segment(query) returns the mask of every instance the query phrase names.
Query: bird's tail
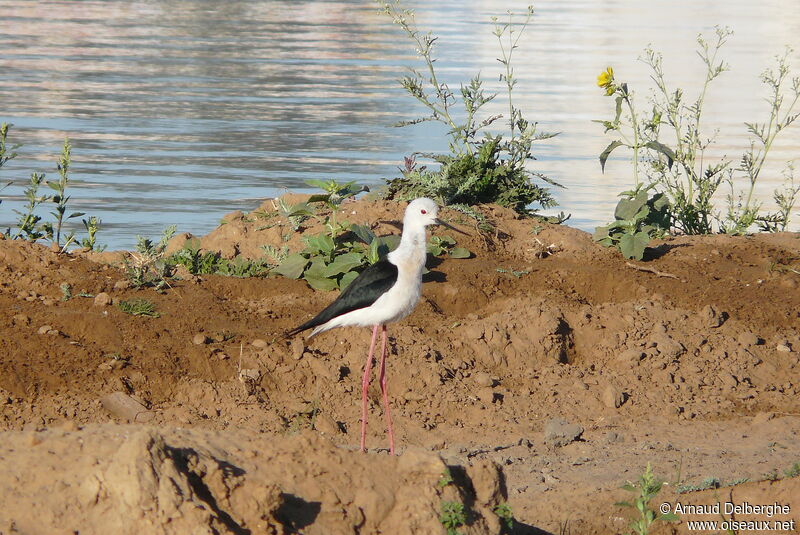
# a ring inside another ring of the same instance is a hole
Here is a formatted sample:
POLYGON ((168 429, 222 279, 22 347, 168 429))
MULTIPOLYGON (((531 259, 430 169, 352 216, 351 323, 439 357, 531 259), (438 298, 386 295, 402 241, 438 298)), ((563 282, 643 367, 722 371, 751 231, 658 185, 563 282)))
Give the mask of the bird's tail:
POLYGON ((292 337, 307 329, 303 329, 302 326, 300 326, 293 329, 287 331, 283 334, 281 338, 284 339, 292 338, 292 337))

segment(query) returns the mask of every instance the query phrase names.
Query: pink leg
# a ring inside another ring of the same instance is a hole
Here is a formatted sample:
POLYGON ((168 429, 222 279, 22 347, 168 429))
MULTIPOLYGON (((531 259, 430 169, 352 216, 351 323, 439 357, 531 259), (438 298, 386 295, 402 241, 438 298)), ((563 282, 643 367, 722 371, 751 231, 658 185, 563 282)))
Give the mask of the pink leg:
POLYGON ((365 445, 366 435, 367 413, 368 404, 367 393, 370 378, 370 374, 375 346, 377 341, 378 325, 374 326, 368 358, 365 365, 363 378, 362 379, 362 414, 361 429, 360 450, 364 453, 366 450, 365 445))
POLYGON ((390 448, 390 455, 394 455, 394 438, 392 422, 388 397, 386 374, 385 373, 385 362, 387 354, 386 341, 387 343, 387 329, 384 324, 382 327, 382 346, 381 353, 380 370, 379 374, 380 378, 380 383, 385 411, 390 448))

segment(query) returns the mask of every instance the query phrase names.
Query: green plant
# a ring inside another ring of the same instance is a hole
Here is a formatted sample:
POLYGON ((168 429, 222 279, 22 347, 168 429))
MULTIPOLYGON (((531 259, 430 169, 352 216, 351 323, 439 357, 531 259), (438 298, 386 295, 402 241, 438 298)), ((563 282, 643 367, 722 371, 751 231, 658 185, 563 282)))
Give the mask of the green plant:
POLYGON ((447 501, 443 501, 441 504, 441 513, 439 519, 446 531, 447 535, 457 535, 458 533, 457 529, 466 524, 466 516, 463 504, 459 502, 447 501))
POLYGON ((720 488, 722 485, 721 481, 717 478, 713 477, 709 477, 701 481, 698 485, 683 484, 676 487, 675 491, 680 494, 688 492, 702 491, 703 490, 720 488))
MULTIPOLYGON (((71 147, 66 137, 57 165, 60 179, 56 182, 46 181, 43 173, 32 172, 28 186, 23 193, 27 201, 25 211, 14 211, 19 215, 13 239, 23 238, 31 241, 35 241, 42 238, 48 238, 59 247, 61 251, 65 251, 75 240, 74 232, 70 232, 62 247, 61 240, 61 234, 65 220, 82 216, 83 212, 76 212, 66 215, 67 206, 70 196, 66 195, 66 189, 69 182, 69 170, 71 163, 71 147), (56 205, 51 213, 54 217, 54 222, 41 222, 43 218, 35 213, 38 206, 51 201, 56 205), (43 183, 55 191, 53 195, 39 195, 39 188, 43 183)), ((100 225, 100 220, 94 216, 82 222, 89 233, 88 238, 82 241, 82 245, 91 249, 95 249, 96 235, 100 225)), ((8 125, 4 123, 0 127, 0 166, 10 159, 16 156, 15 152, 9 153, 6 147, 7 139, 8 125)), ((12 233, 10 227, 5 234, 10 237, 12 233)))
POLYGON ((87 237, 81 240, 81 246, 89 250, 96 250, 101 251, 106 248, 103 246, 98 248, 96 242, 96 235, 100 228, 102 222, 101 219, 95 216, 92 216, 87 219, 82 219, 82 222, 87 232, 87 237))
POLYGON ((786 167, 783 171, 784 179, 784 183, 781 189, 776 188, 773 193, 773 198, 778 207, 778 212, 771 214, 764 214, 760 215, 756 218, 756 222, 762 231, 771 232, 786 231, 790 221, 790 216, 796 202, 798 194, 800 194, 800 184, 796 184, 794 178, 794 166, 792 162, 788 162, 786 167))
POLYGON ((160 315, 156 310, 153 303, 145 299, 135 298, 136 299, 125 300, 121 300, 117 305, 120 310, 130 315, 152 317, 159 317, 160 315))
MULTIPOLYGON (((54 243, 61 248, 61 232, 68 201, 71 197, 66 195, 66 190, 69 180, 69 170, 71 163, 71 146, 68 139, 65 137, 62 153, 57 163, 57 167, 59 174, 59 182, 46 182, 49 187, 56 192, 51 199, 56 205, 54 211, 50 213, 55 217, 55 238, 54 243)), ((65 218, 69 219, 86 215, 82 212, 73 212, 65 218)), ((63 248, 66 248, 74 239, 74 233, 70 233, 63 248)))
POLYGON ((287 220, 294 231, 298 231, 305 220, 314 215, 314 212, 307 202, 302 202, 294 204, 291 204, 282 197, 277 200, 277 211, 287 220))
POLYGON ((432 236, 428 242, 427 247, 427 252, 435 256, 439 256, 446 253, 449 257, 461 259, 470 257, 471 253, 468 249, 456 246, 456 240, 448 235, 442 236, 432 236))
MULTIPOLYGON (((13 238, 16 239, 23 237, 31 241, 35 241, 45 236, 46 232, 52 235, 52 226, 40 225, 41 217, 35 214, 37 206, 49 200, 50 196, 38 195, 38 189, 43 182, 46 175, 34 172, 31 175, 29 184, 24 193, 27 203, 25 212, 15 211, 20 217, 17 222, 17 231, 13 238)), ((10 228, 6 233, 10 236, 10 228)))
POLYGON ((416 166, 415 157, 405 158, 405 166, 400 169, 403 177, 387 181, 387 198, 409 199, 426 195, 445 205, 461 204, 468 205, 495 202, 525 214, 529 205, 537 203, 543 207, 553 206, 556 202, 546 189, 532 182, 535 177, 553 185, 559 185, 542 174, 529 171, 525 166, 526 161, 535 159, 530 150, 534 142, 550 138, 556 135, 537 131, 537 123, 527 121, 513 102, 513 89, 517 82, 511 62, 513 53, 532 16, 532 7, 528 8, 527 17, 520 26, 513 25, 510 12, 508 24, 495 24, 494 34, 500 43, 502 58, 498 58, 505 69, 500 78, 506 82, 509 114, 508 121, 508 138, 488 133, 486 129, 503 116, 495 115, 480 119, 478 115, 482 107, 497 96, 485 94, 480 74, 461 85, 459 97, 446 84, 439 81, 434 64, 433 49, 437 38, 416 28, 413 11, 401 7, 399 1, 377 0, 383 10, 414 43, 427 71, 426 76, 414 69, 399 81, 406 92, 426 108, 430 115, 399 123, 395 126, 406 126, 428 121, 438 121, 448 128, 450 155, 422 154, 441 164, 438 172, 416 166), (456 113, 459 102, 463 113, 456 113))
MULTIPOLYGON (((16 157, 18 155, 14 150, 17 146, 7 147, 7 141, 8 131, 12 125, 3 122, 0 126, 0 168, 8 161, 16 157)), ((11 181, 2 187, 0 187, 0 191, 11 185, 11 181)), ((0 204, 3 202, 0 199, 0 204)))
POLYGON ((265 260, 250 261, 238 256, 231 260, 222 257, 219 252, 205 251, 201 252, 198 240, 188 240, 182 249, 171 255, 167 261, 168 265, 182 265, 193 275, 215 274, 242 278, 263 275, 273 266, 265 260))
POLYGON ((516 270, 499 267, 495 269, 499 273, 504 273, 509 274, 518 279, 522 276, 529 274, 529 271, 523 270, 516 270))
POLYGON ((645 249, 652 238, 661 237, 670 229, 670 205, 664 193, 656 193, 649 197, 648 192, 654 185, 645 186, 640 184, 633 190, 622 192, 619 196, 623 197, 618 203, 614 213, 615 221, 606 226, 596 228, 593 239, 606 247, 617 247, 625 258, 642 260, 645 249))
POLYGON ((8 161, 18 156, 15 150, 18 146, 7 147, 7 140, 8 132, 12 124, 2 123, 0 126, 0 168, 8 161))
MULTIPOLYGON (((777 214, 759 215, 760 204, 752 198, 755 186, 777 134, 789 126, 799 117, 800 113, 793 113, 794 108, 800 98, 800 77, 791 78, 792 94, 786 95, 785 85, 789 80, 790 69, 787 60, 791 50, 788 46, 783 56, 776 57, 776 69, 766 69, 761 75, 761 81, 769 88, 769 96, 766 100, 770 105, 770 115, 766 123, 745 123, 748 130, 755 138, 750 140, 750 147, 742 156, 739 167, 735 170, 743 175, 749 183, 746 196, 740 193, 737 201, 734 200, 734 180, 732 174, 728 179, 731 191, 727 198, 728 202, 728 211, 722 227, 723 231, 734 234, 744 234, 754 224, 760 221, 766 224, 769 231, 781 224, 784 229, 788 223, 788 213, 793 205, 797 190, 790 192, 791 198, 776 199, 781 209, 777 214), (791 202, 786 213, 787 201, 791 202)), ((777 189, 774 196, 778 197, 780 193, 777 189)))
MULTIPOLYGON (((285 246, 279 251, 272 247, 264 250, 280 263, 271 271, 289 278, 297 279, 302 278, 314 289, 322 290, 345 289, 365 267, 376 262, 399 244, 399 236, 377 237, 367 226, 341 221, 337 218, 338 206, 346 199, 364 190, 353 182, 342 184, 330 179, 329 181, 308 181, 309 184, 322 188, 326 193, 310 196, 308 203, 323 203, 329 212, 323 217, 310 210, 314 217, 323 223, 325 231, 309 236, 302 236, 306 245, 303 250, 290 254, 285 246)), ((428 249, 436 255, 446 253, 453 258, 467 258, 472 254, 466 249, 455 246, 455 240, 447 236, 432 238, 428 249)))
POLYGON ((344 289, 357 277, 359 269, 377 261, 379 257, 389 252, 391 245, 396 245, 395 237, 378 238, 366 227, 358 225, 351 225, 348 230, 331 228, 332 234, 320 233, 303 238, 307 246, 302 251, 290 254, 272 271, 286 277, 295 279, 302 278, 313 288, 325 290, 344 289))
POLYGON ((327 181, 315 180, 306 180, 307 184, 321 189, 326 193, 313 195, 309 198, 308 203, 321 202, 325 204, 332 210, 338 207, 343 201, 356 195, 362 192, 369 191, 368 186, 358 185, 353 181, 342 184, 333 179, 327 181))
POLYGON ((71 289, 71 285, 68 283, 62 283, 59 288, 62 292, 62 296, 61 301, 67 301, 73 297, 71 289))
POLYGON ((219 253, 209 252, 211 251, 201 252, 199 240, 191 239, 184 244, 183 248, 173 254, 170 258, 170 262, 176 265, 182 265, 192 274, 196 275, 205 274, 211 274, 217 272, 217 266, 220 257, 219 253))
POLYGON ((657 496, 663 486, 663 481, 658 480, 652 471, 650 463, 648 463, 644 472, 641 474, 637 483, 628 482, 620 488, 633 493, 637 495, 630 501, 617 502, 616 505, 634 509, 638 513, 638 517, 630 522, 629 526, 635 535, 646 535, 649 531, 652 524, 657 521, 673 521, 679 519, 674 513, 660 514, 650 507, 650 501, 657 496))
POLYGON ((269 244, 266 244, 261 247, 265 254, 270 258, 271 258, 274 264, 278 265, 282 262, 288 257, 289 251, 287 246, 283 246, 279 249, 269 244))
POLYGON ((454 481, 451 473, 449 468, 445 467, 445 468, 440 479, 437 483, 437 487, 441 489, 449 485, 454 481))
POLYGON ((159 291, 163 290, 168 284, 167 279, 171 276, 174 265, 164 254, 168 243, 176 231, 176 225, 166 227, 158 243, 141 236, 137 236, 136 252, 128 252, 123 261, 123 266, 125 274, 131 284, 135 287, 153 286, 159 291))
POLYGON ((239 256, 231 260, 222 258, 217 269, 216 274, 233 277, 242 278, 246 278, 259 276, 267 274, 273 265, 264 260, 247 260, 239 256))
POLYGON ((784 470, 785 477, 792 478, 800 476, 800 462, 796 462, 788 469, 784 470))
POLYGON ((494 512, 501 520, 505 526, 508 531, 513 531, 514 521, 513 512, 511 506, 506 502, 504 502, 499 504, 494 508, 494 512))
MULTIPOLYGON (((606 90, 606 95, 615 97, 615 114, 613 120, 596 121, 603 125, 606 132, 612 131, 620 137, 612 141, 599 156, 603 170, 610 154, 618 147, 629 147, 633 153, 634 188, 641 184, 642 164, 649 181, 669 197, 670 227, 685 234, 706 234, 712 232, 715 218, 720 231, 741 234, 759 220, 759 205, 751 198, 755 185, 776 135, 798 117, 792 111, 800 94, 800 78, 792 79, 793 98, 787 99, 783 89, 789 73, 786 57, 778 58, 778 71, 766 70, 761 80, 771 88, 769 100, 772 110, 767 124, 745 123, 748 129, 755 137, 737 169, 732 169, 730 160, 724 159, 710 163, 705 155, 709 146, 714 143, 714 136, 707 137, 702 133, 704 107, 711 82, 728 70, 728 65, 718 58, 719 51, 732 35, 731 29, 716 27, 716 40, 710 43, 701 35, 697 36, 698 54, 705 67, 705 78, 696 99, 687 101, 681 88, 669 89, 664 76, 662 55, 647 47, 642 61, 650 68, 656 88, 650 101, 652 111, 644 116, 637 111, 633 93, 626 83, 617 82, 610 67, 598 77, 598 85, 606 90), (727 181, 732 189, 728 199, 729 208, 724 220, 715 212, 712 198, 723 181, 727 181), (745 175, 749 182, 749 189, 746 195, 740 193, 738 205, 734 200, 736 172, 745 175), (667 142, 665 137, 672 137, 675 141, 667 142)), ((782 213, 767 216, 767 223, 777 224, 782 213)))

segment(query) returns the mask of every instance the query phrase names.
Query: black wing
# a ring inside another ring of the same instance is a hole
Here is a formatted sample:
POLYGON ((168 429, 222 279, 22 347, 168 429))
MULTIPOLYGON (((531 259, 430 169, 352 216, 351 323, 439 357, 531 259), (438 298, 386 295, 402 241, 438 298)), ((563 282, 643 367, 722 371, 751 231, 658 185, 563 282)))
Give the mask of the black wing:
POLYGON ((370 306, 396 283, 398 276, 398 268, 385 257, 369 266, 341 293, 337 299, 313 318, 299 326, 287 332, 285 336, 289 337, 303 331, 323 324, 336 317, 352 311, 370 306))

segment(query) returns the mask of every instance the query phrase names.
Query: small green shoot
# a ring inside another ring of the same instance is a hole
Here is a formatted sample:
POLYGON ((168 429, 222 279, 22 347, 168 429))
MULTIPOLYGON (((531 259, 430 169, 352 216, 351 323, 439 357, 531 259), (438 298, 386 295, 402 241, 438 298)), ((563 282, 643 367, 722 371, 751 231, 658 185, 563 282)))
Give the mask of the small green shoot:
POLYGON ((437 483, 437 487, 441 489, 449 485, 454 481, 449 468, 446 467, 444 470, 442 475, 440 479, 437 483))
POLYGON ((796 462, 788 469, 784 470, 784 473, 787 478, 792 478, 800 476, 800 462, 796 462))
POLYGON ((121 300, 117 305, 120 310, 130 315, 152 317, 156 318, 161 315, 157 312, 153 303, 145 299, 137 298, 128 300, 121 300))
POLYGON ((621 488, 636 495, 632 501, 617 502, 616 505, 633 509, 638 513, 639 517, 631 521, 629 526, 635 535, 647 535, 652 524, 657 521, 674 521, 679 518, 674 513, 660 514, 650 507, 650 502, 658 495, 664 482, 657 479, 652 470, 650 463, 648 463, 645 470, 639 478, 638 483, 626 483, 621 488))
POLYGON ((494 508, 494 512, 501 520, 509 532, 513 530, 514 522, 513 512, 511 506, 506 502, 504 502, 499 504, 494 508))
POLYGON ((174 266, 164 255, 168 242, 176 232, 176 225, 171 225, 164 230, 158 244, 141 236, 137 236, 136 252, 129 252, 123 262, 124 271, 130 283, 137 288, 148 286, 154 287, 159 292, 169 285, 167 279, 171 276, 174 266))
POLYGON ((303 222, 314 215, 313 209, 309 205, 307 202, 303 202, 295 204, 290 204, 283 198, 279 198, 277 201, 277 211, 287 220, 294 231, 299 231, 303 222))
POLYGON ((503 267, 499 267, 495 269, 499 273, 504 273, 509 274, 513 276, 518 279, 524 275, 529 274, 529 271, 523 270, 519 270, 519 271, 511 269, 501 268, 503 267))
POLYGON ((9 129, 14 124, 2 123, 0 126, 0 168, 8 161, 18 156, 15 150, 18 146, 7 147, 7 138, 9 129))
POLYGON ((41 217, 34 213, 37 206, 50 200, 50 197, 45 195, 38 195, 39 186, 44 182, 45 175, 33 172, 31 175, 28 187, 24 190, 24 195, 27 200, 26 210, 23 212, 13 210, 20 216, 17 222, 17 232, 13 237, 14 239, 23 238, 31 241, 35 241, 52 232, 52 227, 47 225, 40 225, 41 217))
POLYGON ((71 285, 67 283, 63 283, 60 285, 60 289, 62 293, 61 301, 67 301, 73 297, 71 289, 71 285))
POLYGON ((456 246, 456 240, 449 236, 445 235, 446 236, 431 236, 431 237, 427 245, 427 252, 435 256, 439 256, 445 253, 450 257, 459 259, 468 258, 471 256, 471 252, 465 248, 456 246))
POLYGON ((767 472, 762 475, 762 479, 768 481, 776 481, 780 479, 779 475, 777 470, 774 469, 768 472, 767 472))
POLYGON ((721 481, 717 478, 713 477, 709 477, 705 479, 699 484, 695 485, 684 484, 676 487, 675 492, 679 494, 690 492, 701 491, 703 490, 720 488, 722 486, 721 481))
POLYGON ((98 247, 96 241, 96 235, 100 228, 102 222, 101 219, 96 216, 92 216, 87 219, 82 219, 82 222, 87 232, 88 237, 81 239, 81 246, 89 250, 93 250, 102 251, 106 246, 98 247))

